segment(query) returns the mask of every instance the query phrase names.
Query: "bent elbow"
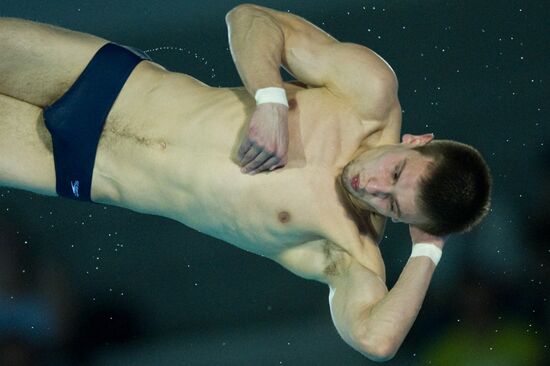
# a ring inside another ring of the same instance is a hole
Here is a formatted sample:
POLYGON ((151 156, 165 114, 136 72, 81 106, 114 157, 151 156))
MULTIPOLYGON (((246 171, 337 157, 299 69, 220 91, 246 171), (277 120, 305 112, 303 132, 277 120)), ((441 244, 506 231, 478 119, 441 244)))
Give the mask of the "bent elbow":
POLYGON ((395 357, 396 353, 395 351, 388 351, 382 350, 373 354, 368 358, 371 360, 377 362, 386 362, 391 360, 395 357))
POLYGON ((371 342, 363 342, 361 345, 362 353, 368 358, 373 361, 378 362, 385 362, 390 360, 394 358, 397 352, 397 348, 393 346, 392 342, 386 341, 379 341, 375 342, 369 341, 371 342))
POLYGON ((230 22, 231 18, 237 15, 241 14, 246 11, 250 11, 255 6, 252 4, 244 3, 236 6, 229 11, 225 16, 226 22, 230 22))

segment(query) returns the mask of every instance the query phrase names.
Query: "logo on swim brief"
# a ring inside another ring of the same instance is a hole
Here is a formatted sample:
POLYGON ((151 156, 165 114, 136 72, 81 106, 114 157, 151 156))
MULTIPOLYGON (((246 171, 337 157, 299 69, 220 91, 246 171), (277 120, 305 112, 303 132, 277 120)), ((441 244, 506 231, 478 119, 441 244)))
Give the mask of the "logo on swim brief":
POLYGON ((72 191, 75 197, 79 197, 79 181, 77 180, 75 181, 71 181, 71 185, 72 191))

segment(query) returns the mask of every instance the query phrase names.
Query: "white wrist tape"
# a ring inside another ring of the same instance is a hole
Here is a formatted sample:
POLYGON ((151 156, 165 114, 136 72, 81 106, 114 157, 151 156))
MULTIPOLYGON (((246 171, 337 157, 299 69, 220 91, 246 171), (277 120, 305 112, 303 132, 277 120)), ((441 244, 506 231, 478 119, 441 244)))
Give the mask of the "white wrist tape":
POLYGON ((285 90, 283 88, 273 87, 268 87, 266 88, 258 89, 255 94, 256 103, 257 105, 267 103, 277 103, 282 104, 288 107, 288 103, 285 90))
POLYGON ((430 243, 418 243, 413 246, 411 257, 426 256, 430 258, 436 266, 439 262, 442 255, 442 250, 435 245, 430 243))

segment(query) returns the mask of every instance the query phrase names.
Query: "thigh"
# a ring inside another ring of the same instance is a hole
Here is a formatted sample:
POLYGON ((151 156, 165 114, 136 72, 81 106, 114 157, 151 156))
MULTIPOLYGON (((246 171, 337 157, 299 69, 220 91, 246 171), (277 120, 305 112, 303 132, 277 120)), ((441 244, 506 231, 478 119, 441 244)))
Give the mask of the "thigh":
POLYGON ((27 190, 37 193, 49 195, 56 195, 55 185, 56 181, 51 138, 49 133, 45 127, 42 116, 42 109, 33 105, 11 97, 0 94, 0 186, 4 186, 27 190))
POLYGON ((78 77, 98 49, 108 41, 89 34, 73 31, 45 24, 14 18, 0 18, 0 79, 0 93, 10 96, 37 106, 43 107, 52 103, 65 93, 78 77))

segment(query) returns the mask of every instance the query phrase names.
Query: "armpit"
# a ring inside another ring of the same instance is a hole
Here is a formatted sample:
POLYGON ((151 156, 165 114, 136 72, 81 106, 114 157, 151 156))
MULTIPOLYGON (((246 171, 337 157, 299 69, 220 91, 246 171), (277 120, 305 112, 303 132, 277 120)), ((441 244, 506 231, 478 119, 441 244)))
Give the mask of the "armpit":
POLYGON ((324 245, 323 250, 325 257, 325 262, 326 264, 323 270, 324 275, 328 277, 332 277, 337 276, 343 273, 346 269, 349 264, 349 259, 351 258, 344 250, 333 243, 327 240, 324 245))

